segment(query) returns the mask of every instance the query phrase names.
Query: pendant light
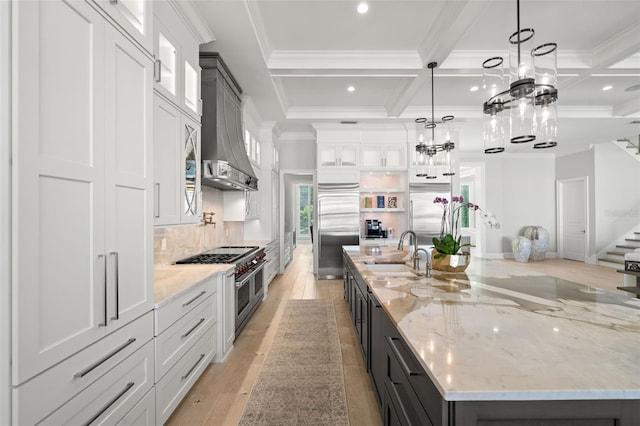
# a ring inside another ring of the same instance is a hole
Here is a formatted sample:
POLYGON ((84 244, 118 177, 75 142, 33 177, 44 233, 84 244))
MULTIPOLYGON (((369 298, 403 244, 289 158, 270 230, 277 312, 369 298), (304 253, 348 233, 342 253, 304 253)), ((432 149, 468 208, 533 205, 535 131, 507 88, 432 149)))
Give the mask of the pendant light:
POLYGON ((428 179, 437 179, 439 172, 444 176, 451 176, 455 175, 455 166, 452 152, 455 147, 454 138, 455 140, 454 118, 453 114, 442 117, 440 122, 436 124, 434 110, 434 69, 438 66, 437 62, 429 62, 428 67, 431 71, 431 122, 424 118, 418 118, 415 120, 416 130, 416 138, 417 144, 415 148, 417 157, 418 169, 416 176, 428 179), (441 127, 436 133, 436 128, 439 123, 441 127))
POLYGON ((520 0, 517 0, 517 31, 509 37, 509 88, 504 90, 505 80, 502 57, 492 57, 483 62, 483 87, 486 101, 483 105, 483 132, 485 148, 484 152, 488 154, 503 152, 505 148, 505 140, 508 136, 512 144, 535 142, 532 147, 538 149, 557 146, 557 43, 547 43, 534 48, 534 30, 530 28, 520 29, 520 0), (507 124, 509 129, 507 134, 506 128, 507 124))

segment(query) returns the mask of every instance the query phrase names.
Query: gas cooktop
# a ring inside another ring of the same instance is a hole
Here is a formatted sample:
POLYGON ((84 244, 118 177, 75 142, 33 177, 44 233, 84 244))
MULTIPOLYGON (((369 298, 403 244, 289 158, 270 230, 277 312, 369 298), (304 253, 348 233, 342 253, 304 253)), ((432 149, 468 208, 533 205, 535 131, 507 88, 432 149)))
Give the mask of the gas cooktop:
POLYGON ((260 247, 254 246, 223 246, 177 261, 176 264, 217 264, 221 263, 232 264, 256 251, 260 247))

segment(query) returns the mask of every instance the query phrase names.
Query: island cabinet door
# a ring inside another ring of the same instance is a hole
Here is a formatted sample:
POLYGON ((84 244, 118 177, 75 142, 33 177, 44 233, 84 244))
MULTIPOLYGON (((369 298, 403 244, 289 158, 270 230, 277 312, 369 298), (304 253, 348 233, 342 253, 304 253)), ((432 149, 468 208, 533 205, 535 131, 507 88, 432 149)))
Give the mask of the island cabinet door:
POLYGON ((455 403, 454 410, 455 425, 503 426, 507 424, 513 426, 623 426, 640 424, 640 400, 572 400, 564 401, 550 400, 548 401, 464 401, 455 403))
POLYGON ((370 368, 369 372, 374 386, 374 392, 379 407, 382 407, 382 403, 384 392, 384 383, 387 371, 387 362, 385 337, 390 335, 393 328, 389 326, 389 320, 380 303, 372 293, 369 296, 370 326, 370 368))

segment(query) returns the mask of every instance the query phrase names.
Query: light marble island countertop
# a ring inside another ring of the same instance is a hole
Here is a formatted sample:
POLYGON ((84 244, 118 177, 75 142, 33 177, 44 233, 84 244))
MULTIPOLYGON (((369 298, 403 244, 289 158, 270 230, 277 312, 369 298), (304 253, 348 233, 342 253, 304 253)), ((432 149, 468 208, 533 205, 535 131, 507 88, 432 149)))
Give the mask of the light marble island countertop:
MULTIPOLYGON (((445 400, 456 401, 640 399, 640 300, 626 294, 610 292, 545 275, 528 272, 507 263, 473 258, 466 273, 451 274, 433 271, 433 278, 382 277, 367 270, 367 263, 389 261, 391 256, 398 258, 398 251, 392 247, 375 248, 345 245, 345 250, 445 400)), ((424 272, 424 261, 419 265, 424 272)))
POLYGON ((234 264, 178 264, 174 265, 155 266, 154 271, 154 302, 156 308, 167 303, 197 284, 215 274, 220 273, 225 273, 234 269, 234 264))

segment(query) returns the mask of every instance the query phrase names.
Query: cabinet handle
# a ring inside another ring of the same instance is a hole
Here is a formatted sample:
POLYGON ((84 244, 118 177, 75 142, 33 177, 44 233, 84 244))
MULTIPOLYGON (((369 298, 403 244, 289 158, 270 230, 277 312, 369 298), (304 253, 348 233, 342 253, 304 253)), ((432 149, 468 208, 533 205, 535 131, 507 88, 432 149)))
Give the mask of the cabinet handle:
POLYGON ((181 335, 181 339, 183 339, 190 335, 193 331, 197 329, 205 320, 205 318, 201 318, 190 330, 185 333, 186 334, 181 335))
POLYGON ((203 354, 201 354, 197 361, 189 370, 185 375, 180 378, 183 380, 190 376, 191 374, 196 368, 205 356, 204 352, 203 354))
POLYGON ((135 384, 134 382, 129 382, 123 390, 121 391, 104 406, 98 413, 94 415, 91 419, 84 423, 84 426, 87 426, 91 424, 96 420, 104 413, 119 399, 129 391, 135 384))
POLYGON ((154 187, 155 193, 154 215, 155 219, 160 217, 160 211, 159 213, 160 206, 160 202, 159 198, 160 194, 160 183, 155 183, 154 187))
POLYGON ((389 336, 385 336, 391 348, 395 355, 398 359, 403 369, 408 376, 419 376, 424 374, 419 371, 415 371, 411 370, 396 345, 395 341, 399 339, 393 338, 389 336))
POLYGON ((409 222, 409 229, 413 229, 413 200, 410 201, 409 222))
POLYGON ((195 300, 199 298, 203 295, 206 294, 206 291, 201 291, 201 293, 196 296, 188 301, 182 304, 184 305, 181 306, 185 307, 189 305, 195 301, 195 300))
POLYGON ((113 251, 108 254, 115 256, 115 316, 110 319, 114 320, 119 320, 119 259, 117 251, 113 251))
POLYGON ((159 59, 157 59, 154 64, 154 70, 155 82, 161 82, 161 60, 159 59))
POLYGON ((198 102, 198 115, 202 116, 203 110, 203 101, 201 97, 198 102))
POLYGON ((107 313, 107 296, 108 298, 107 289, 107 256, 104 254, 100 254, 99 253, 98 258, 102 258, 104 259, 103 263, 104 269, 103 286, 104 284, 104 322, 98 325, 100 326, 104 326, 106 327, 108 322, 107 313))
POLYGON ((79 372, 74 374, 74 378, 81 378, 83 377, 108 360, 127 347, 136 341, 136 338, 129 338, 128 341, 123 344, 119 347, 115 349, 104 357, 88 367, 83 370, 79 372))
POLYGON ((115 5, 119 4, 118 3, 118 0, 110 0, 110 4, 115 5))
POLYGON ((390 386, 393 392, 393 397, 400 408, 402 412, 404 419, 408 419, 410 418, 407 412, 399 393, 397 389, 397 386, 401 384, 396 382, 391 381, 391 386, 390 386))

